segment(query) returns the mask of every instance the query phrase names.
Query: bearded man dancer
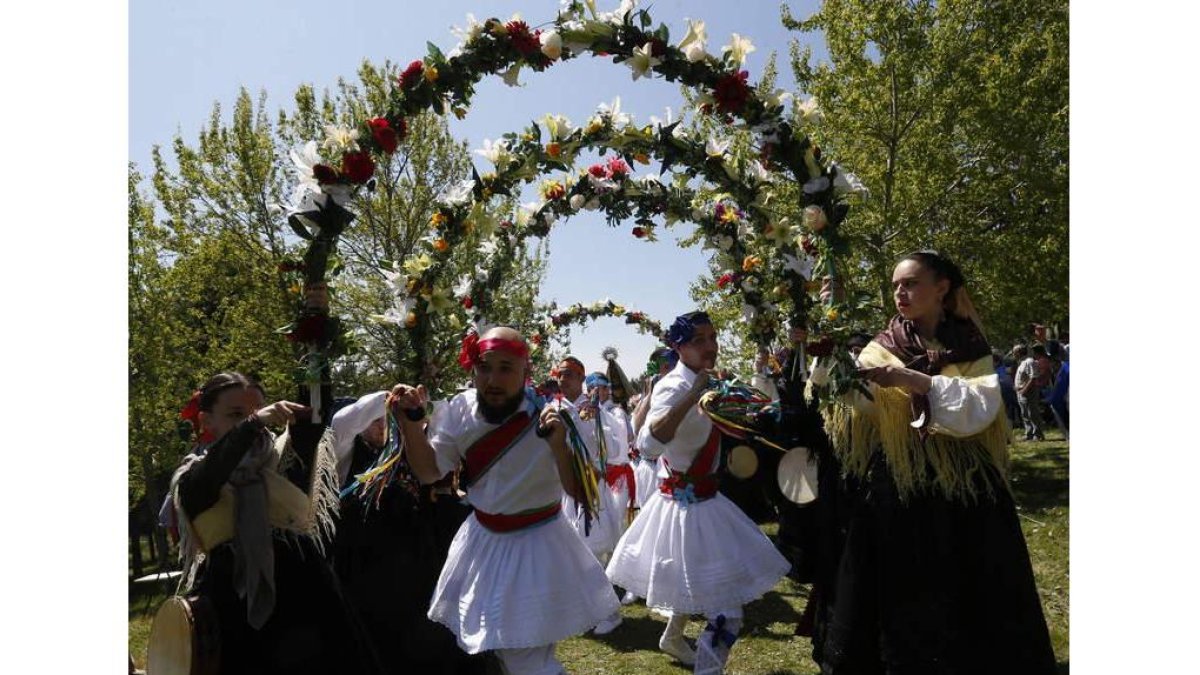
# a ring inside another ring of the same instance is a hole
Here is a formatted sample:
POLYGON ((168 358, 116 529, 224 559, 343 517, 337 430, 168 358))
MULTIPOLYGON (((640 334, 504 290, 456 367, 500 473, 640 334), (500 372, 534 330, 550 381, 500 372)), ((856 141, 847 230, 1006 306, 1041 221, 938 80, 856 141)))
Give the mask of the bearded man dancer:
POLYGON ((684 641, 683 631, 689 614, 703 614, 710 620, 697 643, 694 673, 722 673, 742 619, 742 606, 768 592, 788 571, 790 566, 761 531, 737 506, 719 493, 720 433, 697 404, 709 386, 718 353, 717 333, 705 312, 691 312, 676 318, 666 338, 681 360, 655 387, 646 423, 639 433, 639 446, 648 454, 661 456, 665 477, 656 496, 652 497, 620 540, 606 571, 611 581, 646 599, 647 606, 670 616, 659 647, 685 663, 692 659, 691 650, 684 641))
POLYGON ((434 483, 465 462, 462 480, 475 513, 463 523, 454 539, 431 602, 428 617, 447 626, 468 654, 494 650, 506 674, 557 675, 565 671, 554 655, 556 642, 588 630, 618 609, 618 601, 599 564, 560 513, 562 495, 582 496, 572 469, 572 455, 556 405, 539 410, 525 386, 530 370, 528 345, 517 331, 502 326, 486 331, 477 341, 469 334, 459 361, 472 370, 475 388, 458 394, 438 409, 430 421, 427 439, 422 421, 427 399, 424 387, 398 386, 402 431, 411 468, 422 484, 434 483))

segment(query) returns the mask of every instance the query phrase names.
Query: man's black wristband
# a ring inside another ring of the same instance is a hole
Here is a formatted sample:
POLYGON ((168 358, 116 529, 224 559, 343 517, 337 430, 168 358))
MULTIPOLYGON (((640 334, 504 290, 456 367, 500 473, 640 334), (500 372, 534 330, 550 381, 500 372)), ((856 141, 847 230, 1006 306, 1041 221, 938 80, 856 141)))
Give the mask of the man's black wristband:
POLYGON ((426 410, 422 407, 418 407, 416 408, 410 408, 404 409, 404 414, 407 419, 413 422, 418 422, 422 420, 426 417, 426 410))

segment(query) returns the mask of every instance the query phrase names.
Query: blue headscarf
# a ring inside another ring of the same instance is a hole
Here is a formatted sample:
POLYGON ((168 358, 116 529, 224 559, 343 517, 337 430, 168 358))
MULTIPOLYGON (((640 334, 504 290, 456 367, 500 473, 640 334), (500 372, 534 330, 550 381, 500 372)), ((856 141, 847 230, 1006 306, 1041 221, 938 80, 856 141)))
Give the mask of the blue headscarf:
POLYGON ((588 375, 585 379, 585 383, 589 390, 599 386, 610 386, 610 382, 605 375, 597 372, 588 375))
POLYGON ((711 325, 711 321, 707 313, 700 311, 686 313, 677 317, 667 332, 665 340, 674 350, 690 341, 694 337, 695 327, 703 325, 711 325))

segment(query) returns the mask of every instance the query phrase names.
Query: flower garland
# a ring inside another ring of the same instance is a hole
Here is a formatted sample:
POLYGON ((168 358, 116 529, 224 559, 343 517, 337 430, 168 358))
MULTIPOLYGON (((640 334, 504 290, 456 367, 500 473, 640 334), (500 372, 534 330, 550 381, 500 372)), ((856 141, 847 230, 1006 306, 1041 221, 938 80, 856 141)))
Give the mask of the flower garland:
POLYGON ((589 321, 602 317, 625 317, 625 323, 636 327, 640 333, 652 335, 661 340, 663 333, 662 326, 642 312, 636 311, 628 311, 624 306, 614 303, 610 298, 587 305, 576 303, 559 312, 553 313, 531 331, 530 336, 531 350, 537 350, 542 346, 562 328, 572 324, 583 325, 589 321))
MULTIPOLYGON (((302 177, 293 212, 302 217, 332 201, 341 207, 358 187, 369 184, 374 170, 373 155, 390 154, 404 138, 407 118, 426 110, 465 116, 477 82, 489 74, 501 74, 507 84, 516 85, 522 68, 539 71, 581 55, 607 56, 631 69, 633 79, 658 76, 696 89, 701 110, 716 115, 732 128, 748 129, 760 159, 742 167, 726 154, 729 143, 711 139, 701 147, 682 138, 676 125, 634 128, 614 103, 580 130, 552 118, 546 122, 549 138, 544 144, 537 124, 519 137, 511 134, 479 151, 496 165, 496 172, 461 182, 443 194, 430 225, 429 251, 413 256, 392 270, 398 305, 386 319, 428 334, 427 315, 480 304, 482 280, 478 275, 460 298, 437 278, 450 250, 470 236, 486 243, 500 228, 514 248, 526 235, 544 236, 557 217, 583 208, 604 209, 611 223, 634 216, 634 236, 654 241, 654 216, 663 215, 669 223, 686 215, 685 200, 708 243, 741 266, 727 265, 722 287, 732 284, 743 292, 743 314, 755 342, 768 345, 774 337, 780 299, 791 301, 793 323, 804 324, 812 304, 810 278, 816 268, 835 277, 833 258, 846 247, 837 230, 849 209, 845 196, 862 186, 834 165, 824 166, 820 150, 784 117, 785 93, 758 94, 741 65, 754 46, 736 34, 719 58, 707 52, 704 22, 690 22, 686 36, 673 46, 665 24, 652 31, 649 12, 636 9, 636 0, 624 0, 614 12, 598 12, 594 1, 571 0, 546 29, 533 29, 521 19, 473 21, 459 33, 463 40, 448 56, 431 43, 426 58, 411 62, 397 78, 384 111, 352 129, 329 127, 320 153, 314 141, 292 157, 302 177), (661 164, 660 174, 679 164, 688 176, 700 176, 726 194, 720 203, 700 205, 686 189, 645 177, 631 187, 630 166, 653 155, 661 164), (560 180, 550 179, 542 185, 542 202, 522 209, 513 220, 495 222, 488 214, 487 201, 556 168, 567 172, 560 180), (796 225, 769 216, 764 210, 772 195, 772 173, 785 172, 801 186, 807 242, 797 236, 796 225), (572 176, 573 156, 584 147, 615 150, 621 156, 572 176), (740 238, 760 235, 778 244, 770 261, 747 253, 740 238)), ((839 340, 844 332, 836 323, 839 300, 830 300, 816 326, 828 337, 839 340)), ((813 101, 800 108, 804 124, 820 120, 813 101)))

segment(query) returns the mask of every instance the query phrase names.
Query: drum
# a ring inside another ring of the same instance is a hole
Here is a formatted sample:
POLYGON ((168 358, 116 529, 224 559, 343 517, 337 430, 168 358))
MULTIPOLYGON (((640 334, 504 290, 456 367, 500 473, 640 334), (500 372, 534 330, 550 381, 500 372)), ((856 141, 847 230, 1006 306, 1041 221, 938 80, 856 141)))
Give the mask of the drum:
POLYGON ((779 486, 784 496, 791 501, 798 504, 807 504, 816 499, 818 475, 816 461, 810 461, 810 453, 808 449, 802 446, 798 446, 788 451, 780 461, 777 473, 779 486))
POLYGON ((147 675, 217 675, 220 664, 220 641, 215 611, 208 599, 201 596, 172 596, 165 601, 156 612, 151 628, 147 657, 147 675))

